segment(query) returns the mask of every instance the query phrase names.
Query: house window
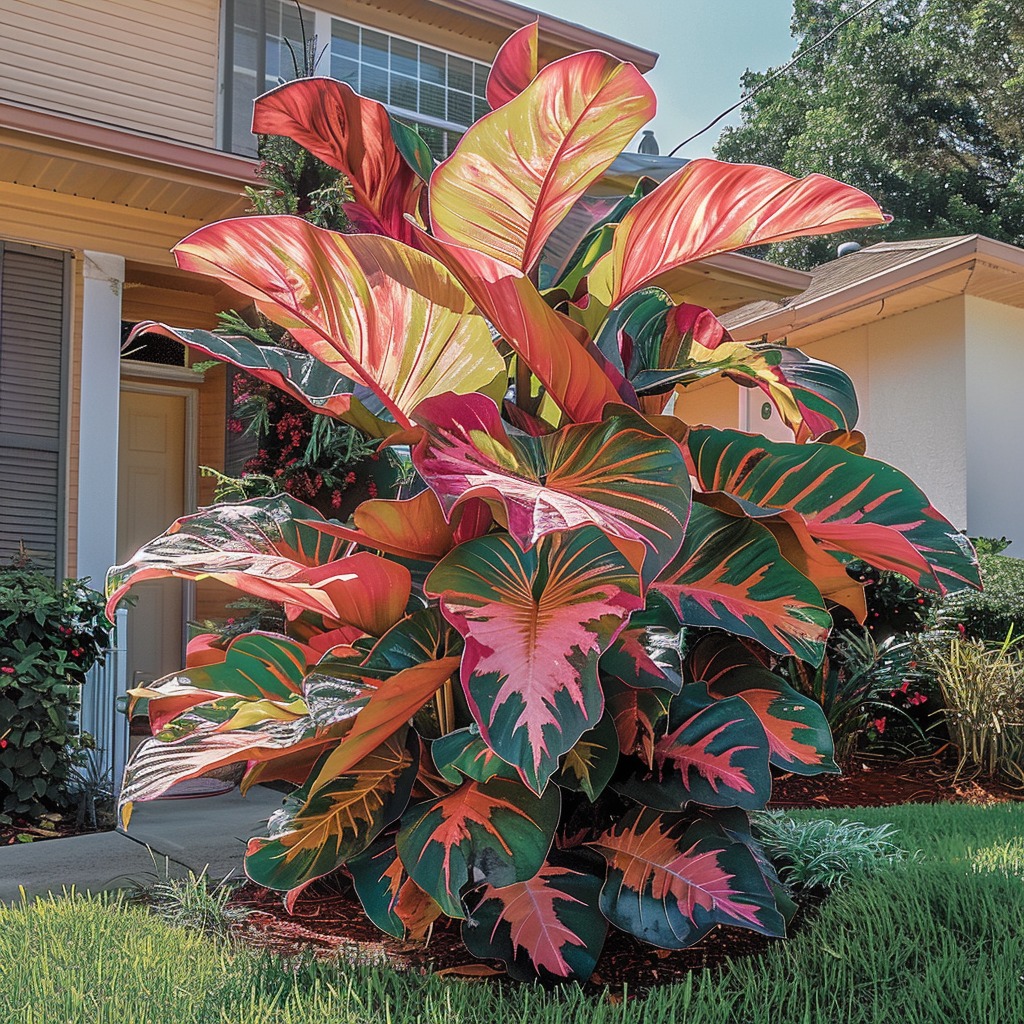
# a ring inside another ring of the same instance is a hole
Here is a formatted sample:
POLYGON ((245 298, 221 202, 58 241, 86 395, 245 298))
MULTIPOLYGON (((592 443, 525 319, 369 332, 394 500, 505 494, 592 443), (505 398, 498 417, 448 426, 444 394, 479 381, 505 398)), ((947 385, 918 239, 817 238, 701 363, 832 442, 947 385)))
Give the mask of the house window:
POLYGON ((63 463, 65 426, 66 298, 68 287, 68 258, 64 253, 37 247, 0 242, 0 566, 24 553, 39 568, 62 575, 64 526, 63 463))
MULTIPOLYGON (((488 111, 484 90, 490 67, 484 63, 303 7, 306 35, 317 38, 318 73, 346 82, 359 94, 383 103, 393 115, 417 128, 438 160, 448 156, 467 127, 488 111)), ((225 0, 225 14, 223 147, 231 152, 255 156, 257 143, 250 131, 253 99, 263 92, 296 77, 294 57, 303 60, 302 23, 293 0, 225 0)))
MULTIPOLYGON (((223 148, 239 155, 256 156, 256 140, 251 131, 253 102, 258 95, 296 77, 296 62, 301 73, 303 58, 303 27, 296 4, 290 0, 225 0, 223 119, 223 148)), ((314 30, 308 11, 305 15, 307 34, 311 36, 314 30)))
POLYGON ((484 96, 489 65, 337 18, 331 18, 330 74, 334 78, 348 83, 356 92, 385 104, 396 117, 416 127, 438 160, 447 157, 467 128, 489 110, 484 96))

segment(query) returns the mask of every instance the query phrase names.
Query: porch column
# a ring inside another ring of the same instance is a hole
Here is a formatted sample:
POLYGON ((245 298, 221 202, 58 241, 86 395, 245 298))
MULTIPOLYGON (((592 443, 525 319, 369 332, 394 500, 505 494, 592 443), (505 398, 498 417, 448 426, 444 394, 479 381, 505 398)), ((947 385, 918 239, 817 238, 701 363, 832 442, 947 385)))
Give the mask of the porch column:
POLYGON ((118 468, 118 438, 121 307, 125 260, 122 256, 85 250, 82 330, 77 529, 77 575, 91 577, 94 589, 102 590, 106 571, 116 561, 118 468))
MULTIPOLYGON (((78 442, 77 577, 91 577, 91 586, 102 592, 107 569, 116 562, 117 522, 121 304, 125 262, 122 256, 92 251, 84 251, 79 437, 78 442)), ((92 734, 101 753, 101 767, 110 769, 115 788, 119 790, 127 744, 126 718, 116 711, 115 699, 125 691, 124 653, 125 613, 119 612, 113 650, 103 666, 94 667, 82 691, 81 728, 92 734)))

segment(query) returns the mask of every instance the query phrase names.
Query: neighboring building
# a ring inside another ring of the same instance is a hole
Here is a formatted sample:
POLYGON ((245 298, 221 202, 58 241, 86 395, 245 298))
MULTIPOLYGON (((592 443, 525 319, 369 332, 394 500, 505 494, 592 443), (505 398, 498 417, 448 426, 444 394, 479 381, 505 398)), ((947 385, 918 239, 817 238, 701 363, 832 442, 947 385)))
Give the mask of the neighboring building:
MULTIPOLYGON (((814 269, 808 290, 788 300, 752 303, 722 318, 738 340, 786 341, 811 356, 843 367, 855 382, 861 409, 859 427, 867 435, 868 453, 906 471, 950 521, 973 536, 1007 536, 1024 552, 1024 485, 1015 448, 1024 433, 1024 405, 1018 393, 1024 374, 1024 250, 983 237, 973 235, 876 244, 814 269)), ((759 390, 739 388, 727 381, 688 390, 677 410, 687 420, 760 432, 776 439, 793 439, 759 390)))
MULTIPOLYGON (((227 393, 224 367, 196 374, 173 344, 122 352, 123 326, 150 317, 186 328, 212 328, 218 312, 244 302, 220 284, 176 270, 169 249, 201 224, 246 212, 243 186, 254 183, 255 142, 248 129, 253 96, 294 75, 293 51, 301 62, 302 32, 290 0, 0 0, 0 564, 25 546, 30 556, 59 574, 85 576, 101 587, 106 569, 211 496, 211 481, 198 476, 198 465, 223 466, 227 393)), ((504 0, 321 0, 304 8, 319 49, 318 73, 337 75, 422 128, 440 158, 448 153, 465 127, 483 112, 487 68, 502 40, 536 14, 504 0)), ((128 682, 150 679, 180 666, 186 619, 217 612, 224 596, 214 586, 164 581, 136 587, 138 602, 128 616, 128 682)), ((691 275, 701 295, 721 309, 800 290, 807 277, 734 255, 696 268, 691 275)), ((588 48, 606 49, 648 71, 658 55, 543 14, 540 18, 542 62, 588 48)))

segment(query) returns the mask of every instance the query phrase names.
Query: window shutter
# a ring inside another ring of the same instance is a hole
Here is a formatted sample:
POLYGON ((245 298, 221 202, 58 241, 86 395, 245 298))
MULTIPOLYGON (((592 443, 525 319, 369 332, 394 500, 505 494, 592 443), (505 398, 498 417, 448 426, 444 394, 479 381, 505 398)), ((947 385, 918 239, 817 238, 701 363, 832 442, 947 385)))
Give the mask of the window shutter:
POLYGON ((0 242, 0 564, 5 564, 23 548, 37 566, 56 573, 63 571, 63 459, 67 266, 67 256, 61 252, 0 242))

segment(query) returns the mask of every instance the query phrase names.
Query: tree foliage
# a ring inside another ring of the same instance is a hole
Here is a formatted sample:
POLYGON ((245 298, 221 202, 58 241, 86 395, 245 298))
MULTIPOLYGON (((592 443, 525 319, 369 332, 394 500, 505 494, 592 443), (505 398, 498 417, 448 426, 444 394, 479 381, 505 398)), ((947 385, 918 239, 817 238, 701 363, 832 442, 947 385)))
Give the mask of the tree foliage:
MULTIPOLYGON (((1015 0, 887 0, 856 18, 744 105, 742 125, 724 130, 715 152, 722 159, 760 162, 798 175, 820 171, 868 190, 895 219, 885 231, 860 231, 829 239, 803 239, 773 246, 769 258, 807 269, 834 257, 836 242, 848 238, 868 244, 886 240, 978 233, 1016 244, 1024 243, 1024 55, 1024 7, 1015 0)), ((814 44, 863 4, 854 0, 796 0, 792 28, 798 51, 814 44)), ((741 82, 745 93, 757 88, 772 72, 748 72, 741 82)))

